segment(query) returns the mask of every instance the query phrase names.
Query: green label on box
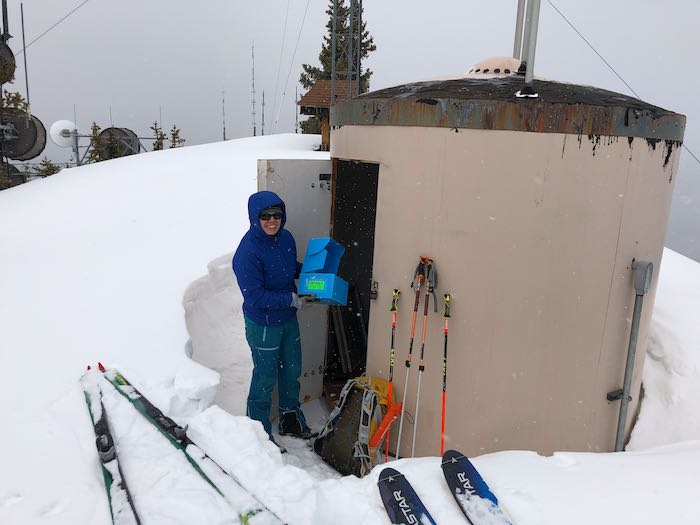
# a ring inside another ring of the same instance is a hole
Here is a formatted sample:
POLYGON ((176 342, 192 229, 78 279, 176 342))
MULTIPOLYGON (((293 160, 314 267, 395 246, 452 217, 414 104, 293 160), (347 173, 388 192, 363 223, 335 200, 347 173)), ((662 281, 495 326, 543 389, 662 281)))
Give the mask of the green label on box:
POLYGON ((321 280, 311 280, 307 281, 307 288, 310 290, 321 291, 325 290, 325 281, 321 280))

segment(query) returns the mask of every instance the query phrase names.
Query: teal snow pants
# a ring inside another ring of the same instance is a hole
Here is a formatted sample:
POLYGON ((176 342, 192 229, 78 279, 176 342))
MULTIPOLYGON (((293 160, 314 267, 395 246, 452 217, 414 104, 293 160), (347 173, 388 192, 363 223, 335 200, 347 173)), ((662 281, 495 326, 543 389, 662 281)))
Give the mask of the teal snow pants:
POLYGON ((279 413, 295 411, 305 426, 304 416, 300 408, 299 396, 300 390, 299 378, 301 373, 301 348, 299 327, 296 315, 291 319, 280 326, 267 326, 255 323, 245 316, 246 339, 251 349, 254 368, 247 403, 247 415, 252 419, 260 421, 267 433, 271 435, 270 411, 272 393, 276 384, 278 385, 279 405, 279 413))

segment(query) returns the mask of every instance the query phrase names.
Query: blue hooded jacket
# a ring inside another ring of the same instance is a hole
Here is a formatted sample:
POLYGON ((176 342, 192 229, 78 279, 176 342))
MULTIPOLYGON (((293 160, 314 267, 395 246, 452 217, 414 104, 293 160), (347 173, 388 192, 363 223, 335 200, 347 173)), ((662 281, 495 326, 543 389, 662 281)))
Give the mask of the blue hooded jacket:
POLYGON ((286 218, 285 204, 276 193, 268 191, 261 191, 250 196, 248 203, 248 210, 250 222, 250 229, 243 237, 233 257, 232 266, 244 299, 243 311, 246 316, 256 323, 268 326, 281 325, 296 315, 296 309, 290 306, 292 302, 292 292, 296 292, 295 280, 300 272, 301 264, 297 261, 295 240, 290 232, 284 229, 286 218), (275 235, 269 235, 262 230, 259 220, 260 213, 265 209, 274 206, 281 207, 283 215, 280 228, 275 235))

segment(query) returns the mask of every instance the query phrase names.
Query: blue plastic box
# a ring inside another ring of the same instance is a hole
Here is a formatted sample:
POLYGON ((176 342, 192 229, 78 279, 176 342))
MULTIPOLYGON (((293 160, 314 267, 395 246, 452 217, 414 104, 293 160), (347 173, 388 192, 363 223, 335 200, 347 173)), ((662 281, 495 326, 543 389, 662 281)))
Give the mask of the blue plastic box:
POLYGON ((336 275, 340 264, 340 260, 346 249, 331 238, 313 238, 309 241, 299 280, 298 294, 303 295, 314 294, 320 303, 339 306, 347 305, 348 283, 336 275))

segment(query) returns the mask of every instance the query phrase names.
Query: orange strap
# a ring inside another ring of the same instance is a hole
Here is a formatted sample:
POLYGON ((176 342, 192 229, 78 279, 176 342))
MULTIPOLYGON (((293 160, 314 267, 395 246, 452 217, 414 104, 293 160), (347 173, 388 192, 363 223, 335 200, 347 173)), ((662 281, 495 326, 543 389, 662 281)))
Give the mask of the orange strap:
POLYGON ((389 429, 391 425, 397 418, 401 411, 402 403, 398 402, 399 403, 392 404, 380 424, 375 431, 369 442, 369 448, 372 449, 377 448, 382 439, 389 429))

